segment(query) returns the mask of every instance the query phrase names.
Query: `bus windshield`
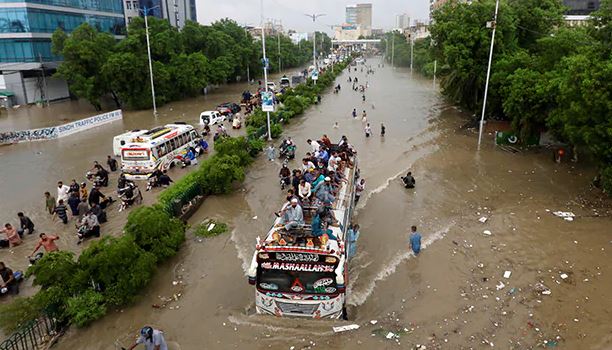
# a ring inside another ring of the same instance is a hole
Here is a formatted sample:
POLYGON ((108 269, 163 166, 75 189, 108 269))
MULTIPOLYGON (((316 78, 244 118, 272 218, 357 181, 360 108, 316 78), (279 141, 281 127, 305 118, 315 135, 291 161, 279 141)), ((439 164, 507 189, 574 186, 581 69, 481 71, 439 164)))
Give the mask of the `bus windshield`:
POLYGON ((125 161, 136 161, 149 160, 149 153, 147 149, 141 149, 123 149, 122 152, 122 160, 125 161))
POLYGON ((308 294, 332 294, 337 293, 337 288, 335 278, 335 273, 331 272, 309 272, 287 271, 263 269, 259 268, 257 281, 257 285, 260 289, 268 291, 308 294))

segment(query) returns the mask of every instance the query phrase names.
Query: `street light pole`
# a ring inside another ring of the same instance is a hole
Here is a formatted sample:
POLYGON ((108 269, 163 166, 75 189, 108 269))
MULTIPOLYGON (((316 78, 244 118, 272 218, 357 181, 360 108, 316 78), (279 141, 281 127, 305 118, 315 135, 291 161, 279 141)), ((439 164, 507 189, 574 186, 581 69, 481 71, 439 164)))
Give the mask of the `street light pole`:
POLYGON ((484 124, 484 120, 487 98, 488 90, 490 74, 492 61, 492 57, 493 53, 497 19, 499 4, 499 0, 496 0, 494 19, 492 24, 493 26, 490 49, 490 53, 488 62, 487 75, 485 87, 483 104, 481 117, 479 129, 479 133, 478 144, 477 149, 480 150, 484 124))
POLYGON ((278 51, 278 56, 279 70, 279 74, 282 70, 281 65, 281 59, 280 42, 280 33, 281 32, 277 31, 277 35, 278 51))
MULTIPOLYGON (((247 77, 247 82, 249 85, 250 81, 250 63, 247 59, 247 65, 246 69, 247 77)), ((248 33, 247 28, 248 24, 246 22, 244 25, 245 33, 245 37, 247 40, 248 42, 248 33)))
MULTIPOLYGON (((263 0, 260 1, 261 9, 261 18, 262 40, 262 47, 263 57, 264 71, 264 75, 265 91, 267 92, 269 91, 267 69, 268 63, 266 55, 265 40, 264 18, 263 15, 263 0)), ((267 125, 268 141, 272 141, 271 130, 270 117, 270 113, 271 112, 267 111, 267 125)))
MULTIPOLYGON (((313 64, 316 70, 318 71, 317 67, 316 52, 316 31, 317 30, 313 31, 313 64)), ((325 14, 306 14, 304 15, 310 18, 315 22, 318 17, 325 16, 325 14)), ((316 80, 315 83, 316 85, 316 80)))
POLYGON ((154 117, 157 117, 158 115, 155 98, 154 81, 152 65, 149 34, 148 21, 147 19, 148 15, 148 11, 155 9, 160 6, 151 7, 153 8, 147 8, 146 6, 141 10, 138 11, 142 11, 144 15, 146 34, 147 49, 149 65, 150 80, 151 86, 151 90, 153 107, 153 111, 154 117))
POLYGON ((394 48, 395 34, 395 30, 393 30, 392 33, 392 51, 391 62, 393 68, 394 66, 394 48))
POLYGON ((410 43, 411 41, 411 58, 410 65, 411 75, 413 71, 413 51, 414 43, 414 39, 411 34, 410 43))

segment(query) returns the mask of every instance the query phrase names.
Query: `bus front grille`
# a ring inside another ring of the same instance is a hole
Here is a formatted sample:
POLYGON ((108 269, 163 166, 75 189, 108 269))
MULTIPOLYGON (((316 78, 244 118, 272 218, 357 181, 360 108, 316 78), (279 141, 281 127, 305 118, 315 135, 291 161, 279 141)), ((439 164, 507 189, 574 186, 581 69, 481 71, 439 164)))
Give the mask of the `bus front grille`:
POLYGON ((311 315, 319 308, 319 303, 313 304, 303 304, 279 302, 277 301, 277 305, 280 309, 282 313, 298 314, 307 315, 311 315))

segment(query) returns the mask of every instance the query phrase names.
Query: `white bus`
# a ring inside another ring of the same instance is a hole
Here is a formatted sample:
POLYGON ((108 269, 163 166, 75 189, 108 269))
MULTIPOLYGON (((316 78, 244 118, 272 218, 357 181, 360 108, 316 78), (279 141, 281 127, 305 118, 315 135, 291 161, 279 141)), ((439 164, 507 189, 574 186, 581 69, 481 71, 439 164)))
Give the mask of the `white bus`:
POLYGON ((200 136, 193 126, 184 124, 167 124, 167 125, 150 130, 145 133, 134 138, 121 148, 121 169, 126 178, 132 180, 143 180, 148 178, 151 173, 158 169, 165 170, 180 162, 176 157, 185 153, 189 147, 196 147, 200 139, 200 136))

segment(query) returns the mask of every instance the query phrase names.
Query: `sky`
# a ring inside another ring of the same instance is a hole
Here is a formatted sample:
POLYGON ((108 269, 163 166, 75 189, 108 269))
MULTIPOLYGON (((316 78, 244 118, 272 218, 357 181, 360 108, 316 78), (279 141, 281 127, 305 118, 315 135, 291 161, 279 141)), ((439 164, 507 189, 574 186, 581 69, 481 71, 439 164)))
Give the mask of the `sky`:
MULTIPOLYGON (((428 18, 429 0, 364 0, 360 1, 330 0, 263 0, 265 14, 263 18, 281 20, 285 30, 293 29, 299 32, 321 31, 332 32, 331 26, 341 24, 345 21, 345 6, 350 4, 363 3, 372 3, 372 23, 373 28, 391 29, 395 24, 395 15, 405 13, 410 14, 411 20, 418 19, 424 20, 428 18), (317 19, 316 24, 303 14, 323 13, 327 15, 317 19)), ((260 0, 196 0, 198 22, 205 24, 227 17, 243 25, 259 26, 261 20, 260 0)))

